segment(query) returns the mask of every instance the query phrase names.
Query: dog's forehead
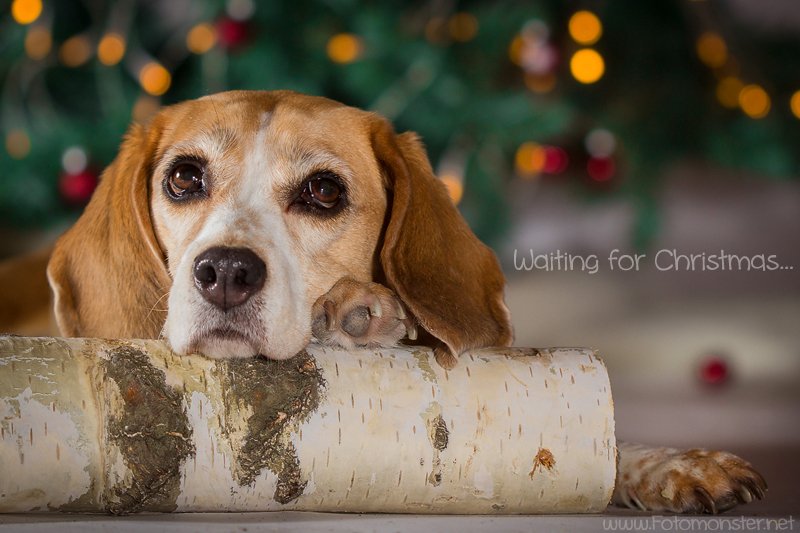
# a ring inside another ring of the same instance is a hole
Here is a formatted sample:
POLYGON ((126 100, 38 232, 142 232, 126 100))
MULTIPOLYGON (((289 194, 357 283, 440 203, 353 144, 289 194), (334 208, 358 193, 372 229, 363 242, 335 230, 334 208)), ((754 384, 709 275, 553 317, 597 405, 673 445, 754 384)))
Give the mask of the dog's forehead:
POLYGON ((165 110, 162 148, 200 138, 209 138, 215 142, 229 142, 234 140, 240 144, 247 144, 257 138, 277 148, 286 147, 295 148, 299 145, 324 145, 335 151, 346 150, 355 141, 363 141, 367 132, 366 124, 369 114, 328 99, 284 91, 233 91, 217 94, 186 102, 165 110))

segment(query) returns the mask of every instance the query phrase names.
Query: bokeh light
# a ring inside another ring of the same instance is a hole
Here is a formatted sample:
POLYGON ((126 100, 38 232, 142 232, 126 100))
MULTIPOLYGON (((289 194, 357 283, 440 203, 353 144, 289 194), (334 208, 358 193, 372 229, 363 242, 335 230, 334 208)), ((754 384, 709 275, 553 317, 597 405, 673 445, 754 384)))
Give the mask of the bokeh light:
POLYGON ((193 53, 198 54, 203 54, 209 51, 216 43, 217 37, 214 27, 208 23, 201 23, 194 26, 187 35, 186 41, 187 49, 193 53))
POLYGON ((521 65, 522 52, 524 44, 523 38, 518 34, 512 41, 509 45, 508 52, 509 59, 516 65, 521 65))
POLYGON ((576 52, 572 57, 570 64, 570 69, 574 78, 581 83, 588 84, 595 83, 603 76, 605 69, 605 64, 601 55, 596 51, 592 49, 583 49, 576 52))
POLYGON ((515 156, 515 165, 517 173, 524 178, 531 178, 536 176, 543 170, 546 160, 546 151, 542 146, 534 142, 524 142, 518 149, 515 156))
POLYGON ((703 63, 712 68, 718 68, 722 66, 727 62, 728 56, 727 46, 721 36, 714 32, 704 32, 698 39, 696 45, 696 49, 698 56, 703 63))
POLYGON ((448 27, 450 35, 455 41, 464 42, 472 40, 476 35, 478 31, 478 20, 473 14, 465 12, 460 12, 452 16, 448 22, 448 27))
POLYGON ((800 119, 800 89, 799 91, 794 92, 790 100, 790 107, 792 112, 794 116, 800 119))
POLYGON ((30 139, 27 133, 20 129, 13 129, 7 133, 5 141, 6 150, 11 157, 15 159, 23 159, 29 154, 31 147, 30 139))
POLYGON ((542 171, 549 174, 559 174, 565 171, 569 164, 569 159, 565 150, 559 147, 548 146, 544 148, 544 155, 545 159, 542 171))
POLYGON ((63 64, 69 67, 77 67, 82 65, 88 61, 92 54, 92 50, 88 38, 83 35, 75 35, 62 43, 59 52, 59 58, 63 64))
POLYGON ((70 174, 78 174, 86 170, 88 163, 88 156, 85 150, 79 146, 71 146, 64 151, 61 161, 64 171, 70 174))
POLYGON ((585 45, 591 45, 598 41, 602 34, 602 25, 598 17, 593 12, 582 10, 573 14, 569 21, 568 26, 570 35, 577 43, 585 45))
POLYGON ((591 179, 598 182, 604 182, 610 180, 614 175, 616 170, 616 166, 613 159, 606 157, 591 157, 587 163, 587 172, 591 179))
POLYGON ((737 108, 739 104, 739 96, 744 86, 743 82, 739 78, 732 76, 728 76, 719 81, 716 91, 716 95, 719 102, 725 107, 731 109, 737 108))
POLYGON ((24 45, 26 53, 32 60, 40 60, 45 58, 50 53, 52 46, 52 37, 49 30, 41 26, 32 26, 27 32, 25 38, 24 45))
POLYGON ((463 197, 463 180, 461 176, 452 172, 448 172, 441 175, 440 179, 445 186, 451 199, 455 205, 458 205, 463 197))
POLYGON ((252 17, 255 11, 256 7, 253 0, 227 0, 225 9, 228 16, 232 19, 238 21, 244 21, 252 17))
POLYGON ((149 94, 155 96, 160 96, 167 92, 171 84, 171 74, 161 65, 154 62, 149 62, 140 70, 139 77, 139 82, 143 89, 149 94))
POLYGON ((763 88, 756 84, 752 84, 744 87, 739 94, 739 104, 745 114, 754 119, 762 118, 768 114, 771 104, 769 96, 763 88))
POLYGON ((24 25, 30 24, 38 19, 42 12, 43 6, 41 0, 13 0, 11 7, 11 13, 14 20, 18 23, 24 25))
POLYGON ((595 158, 606 158, 612 155, 616 148, 616 140, 614 135, 608 130, 601 128, 590 131, 586 136, 584 144, 590 155, 595 158))
POLYGON ((332 61, 343 64, 350 63, 356 60, 361 56, 363 49, 363 45, 361 40, 358 36, 348 33, 342 33, 333 36, 327 43, 327 54, 332 61))
POLYGON ((107 66, 112 66, 118 64, 124 56, 126 49, 126 44, 124 38, 119 33, 110 32, 103 36, 98 45, 98 58, 101 63, 107 66))

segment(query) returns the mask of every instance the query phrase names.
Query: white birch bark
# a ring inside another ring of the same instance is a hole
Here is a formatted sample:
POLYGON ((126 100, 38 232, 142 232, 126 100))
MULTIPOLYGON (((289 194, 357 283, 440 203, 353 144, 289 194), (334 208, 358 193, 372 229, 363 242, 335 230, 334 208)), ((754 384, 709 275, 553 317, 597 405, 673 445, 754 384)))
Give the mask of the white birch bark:
POLYGON ((483 349, 463 355, 457 367, 449 372, 437 367, 428 349, 398 348, 352 352, 313 345, 303 354, 284 362, 261 360, 215 361, 198 356, 176 357, 161 342, 4 337, 0 338, 0 512, 85 511, 124 513, 143 511, 243 511, 298 510, 350 512, 477 513, 570 513, 603 511, 612 495, 616 470, 613 406, 607 372, 601 360, 587 349, 483 349))

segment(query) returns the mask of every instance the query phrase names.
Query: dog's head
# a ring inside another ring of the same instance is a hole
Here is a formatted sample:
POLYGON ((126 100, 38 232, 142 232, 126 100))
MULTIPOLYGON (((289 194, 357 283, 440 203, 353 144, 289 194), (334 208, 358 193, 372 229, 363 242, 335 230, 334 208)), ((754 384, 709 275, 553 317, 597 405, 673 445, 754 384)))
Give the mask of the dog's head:
POLYGON ((475 238, 434 176, 422 146, 413 134, 396 135, 385 118, 321 98, 286 92, 239 92, 219 94, 165 108, 145 127, 134 124, 80 220, 59 240, 47 271, 55 294, 56 319, 63 334, 73 336, 165 338, 177 353, 199 352, 212 357, 242 357, 262 354, 275 359, 292 357, 311 340, 311 306, 342 277, 383 282, 399 295, 424 329, 458 353, 469 347, 511 342, 510 322, 503 300, 504 280, 493 253, 475 238))

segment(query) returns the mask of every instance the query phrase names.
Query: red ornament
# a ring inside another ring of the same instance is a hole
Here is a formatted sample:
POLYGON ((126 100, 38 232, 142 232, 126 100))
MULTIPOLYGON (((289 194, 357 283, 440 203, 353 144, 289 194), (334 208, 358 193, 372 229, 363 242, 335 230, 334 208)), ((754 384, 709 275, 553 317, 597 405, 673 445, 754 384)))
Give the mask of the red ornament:
POLYGON ((91 197, 98 183, 98 178, 96 174, 87 169, 81 172, 73 174, 66 173, 61 175, 59 182, 59 189, 62 196, 66 203, 74 205, 85 205, 91 197))
POLYGON ((249 26, 246 22, 235 20, 227 17, 223 17, 216 21, 217 34, 220 45, 227 50, 233 50, 241 47, 248 41, 250 34, 249 26))
POLYGON ((705 384, 714 386, 718 386, 724 384, 730 380, 730 371, 728 359, 718 355, 709 355, 702 359, 699 366, 699 379, 705 384))

